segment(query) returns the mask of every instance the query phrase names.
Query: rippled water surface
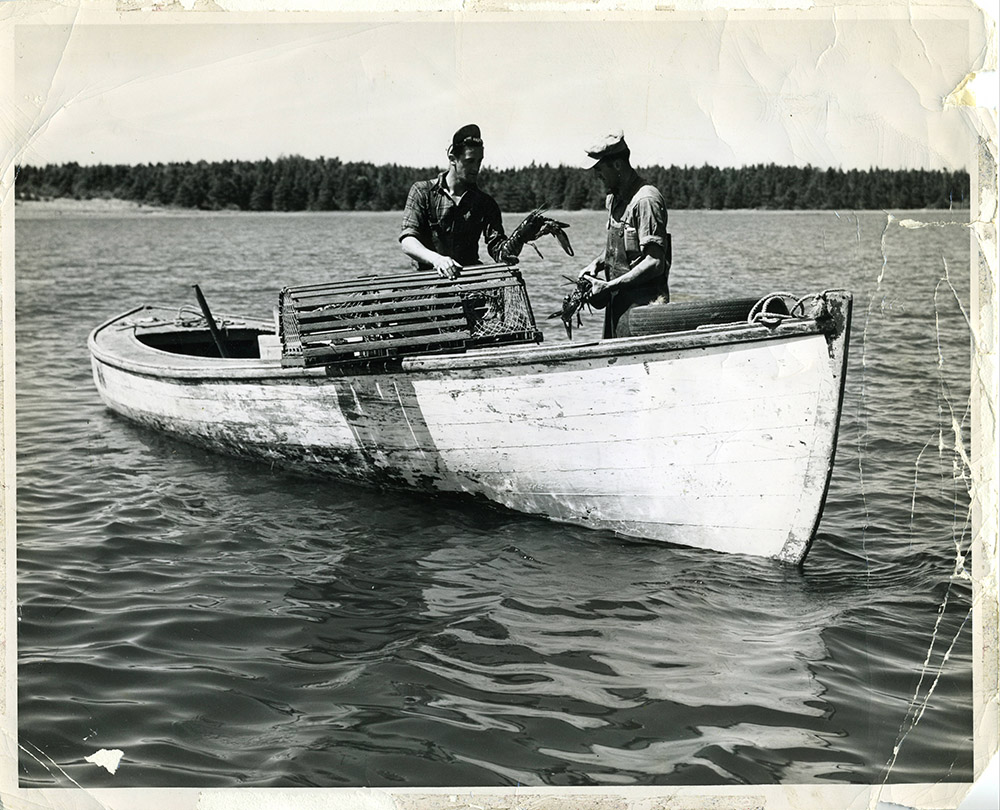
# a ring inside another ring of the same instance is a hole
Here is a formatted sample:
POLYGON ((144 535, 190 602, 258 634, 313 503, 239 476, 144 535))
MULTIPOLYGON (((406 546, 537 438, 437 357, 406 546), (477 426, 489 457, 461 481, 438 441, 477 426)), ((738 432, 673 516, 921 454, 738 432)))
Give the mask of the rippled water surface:
MULTIPOLYGON (((279 786, 644 785, 971 780, 971 593, 960 558, 969 550, 967 472, 957 446, 967 442, 969 369, 967 213, 780 213, 680 211, 670 216, 676 256, 671 285, 675 301, 845 287, 856 293, 852 351, 835 473, 819 534, 803 568, 627 539, 461 501, 402 495, 291 475, 198 450, 118 419, 102 406, 93 387, 85 338, 96 324, 140 302, 193 305, 190 283, 200 283, 215 311, 268 316, 281 286, 405 268, 395 240, 399 214, 249 215, 143 213, 17 217, 18 696, 21 786, 279 786), (102 747, 125 752, 115 777, 83 759, 102 747)), ((566 292, 562 279, 599 251, 602 214, 565 214, 580 260, 565 258, 551 240, 521 263, 539 321, 566 292)), ((545 321, 546 342, 566 341, 558 321, 545 321)), ((600 317, 586 314, 582 338, 599 336, 600 317)))

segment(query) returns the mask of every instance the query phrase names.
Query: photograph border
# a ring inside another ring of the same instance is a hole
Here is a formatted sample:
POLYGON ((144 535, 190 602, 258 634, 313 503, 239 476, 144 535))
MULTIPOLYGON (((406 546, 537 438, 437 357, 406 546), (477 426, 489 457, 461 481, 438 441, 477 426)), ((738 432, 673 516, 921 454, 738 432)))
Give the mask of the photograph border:
MULTIPOLYGON (((408 810, 518 807, 524 810, 596 810, 606 808, 874 808, 881 803, 921 808, 955 807, 972 786, 966 783, 850 785, 707 786, 647 788, 509 788, 305 789, 215 788, 25 789, 17 787, 16 666, 17 623, 15 522, 14 303, 14 174, 24 144, 24 123, 18 119, 16 100, 0 98, 5 113, 0 119, 4 163, 0 170, 0 306, 4 429, 2 433, 4 617, 0 627, 2 690, 0 694, 0 805, 7 807, 128 808, 195 808, 217 810, 247 806, 362 810, 393 807, 408 810)), ((963 82, 943 104, 964 110, 978 162, 969 168, 972 184, 970 241, 972 245, 970 327, 976 349, 972 358, 972 541, 974 774, 986 773, 998 749, 998 661, 997 512, 998 319, 997 314, 997 109, 979 106, 969 84, 963 82)), ((388 17, 397 22, 434 17, 485 22, 494 14, 522 15, 526 20, 591 9, 593 21, 611 24, 650 15, 719 15, 734 7, 706 2, 657 10, 652 4, 527 2, 430 3, 417 0, 347 4, 311 3, 193 1, 152 5, 136 1, 57 4, 17 1, 0 4, 0 87, 13 92, 15 72, 15 28, 20 25, 144 24, 187 25, 216 21, 228 24, 328 22, 388 17)), ((738 12, 769 15, 854 13, 864 3, 778 4, 743 3, 738 12)), ((951 9, 964 14, 962 3, 892 3, 870 10, 873 15, 920 13, 920 9, 951 9)), ((982 20, 990 33, 991 49, 969 73, 996 71, 996 23, 984 10, 982 20)))

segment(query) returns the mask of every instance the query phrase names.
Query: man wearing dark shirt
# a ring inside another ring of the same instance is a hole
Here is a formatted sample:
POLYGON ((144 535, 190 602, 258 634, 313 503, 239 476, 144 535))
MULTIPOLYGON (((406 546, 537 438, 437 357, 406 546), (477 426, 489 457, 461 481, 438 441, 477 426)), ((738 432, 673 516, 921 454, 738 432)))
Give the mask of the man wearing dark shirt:
POLYGON ((456 131, 447 152, 450 167, 436 178, 415 183, 409 191, 399 240, 404 253, 411 258, 419 269, 435 269, 439 275, 452 278, 457 276, 462 267, 479 263, 479 241, 482 236, 489 254, 496 262, 504 261, 501 252, 506 240, 499 206, 493 198, 477 187, 477 180, 484 154, 480 128, 471 123, 456 131))

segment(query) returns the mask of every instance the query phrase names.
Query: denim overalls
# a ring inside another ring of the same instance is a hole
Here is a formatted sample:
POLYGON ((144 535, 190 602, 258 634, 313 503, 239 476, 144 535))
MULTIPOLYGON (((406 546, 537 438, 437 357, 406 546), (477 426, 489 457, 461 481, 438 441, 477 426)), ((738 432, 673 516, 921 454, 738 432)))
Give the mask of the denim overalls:
MULTIPOLYGON (((627 273, 642 254, 638 239, 638 232, 626 223, 633 208, 642 197, 643 186, 639 188, 627 205, 620 221, 613 217, 609 201, 609 217, 604 261, 606 277, 609 281, 627 273)), ((669 300, 666 272, 662 277, 640 285, 632 285, 613 294, 605 310, 604 338, 628 336, 627 321, 619 323, 629 309, 659 300, 665 302, 669 300)), ((670 260, 670 244, 668 235, 664 247, 668 269, 670 260)))

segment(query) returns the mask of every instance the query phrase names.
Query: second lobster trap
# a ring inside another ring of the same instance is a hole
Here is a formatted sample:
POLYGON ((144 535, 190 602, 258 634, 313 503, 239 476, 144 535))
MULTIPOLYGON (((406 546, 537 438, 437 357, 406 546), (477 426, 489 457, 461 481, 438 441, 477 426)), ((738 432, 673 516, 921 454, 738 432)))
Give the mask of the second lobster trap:
POLYGON ((279 299, 279 328, 283 366, 312 367, 439 352, 451 352, 492 345, 541 342, 542 334, 537 329, 521 272, 504 264, 465 268, 457 279, 440 278, 435 272, 418 272, 394 276, 374 276, 322 284, 283 288, 279 299))

